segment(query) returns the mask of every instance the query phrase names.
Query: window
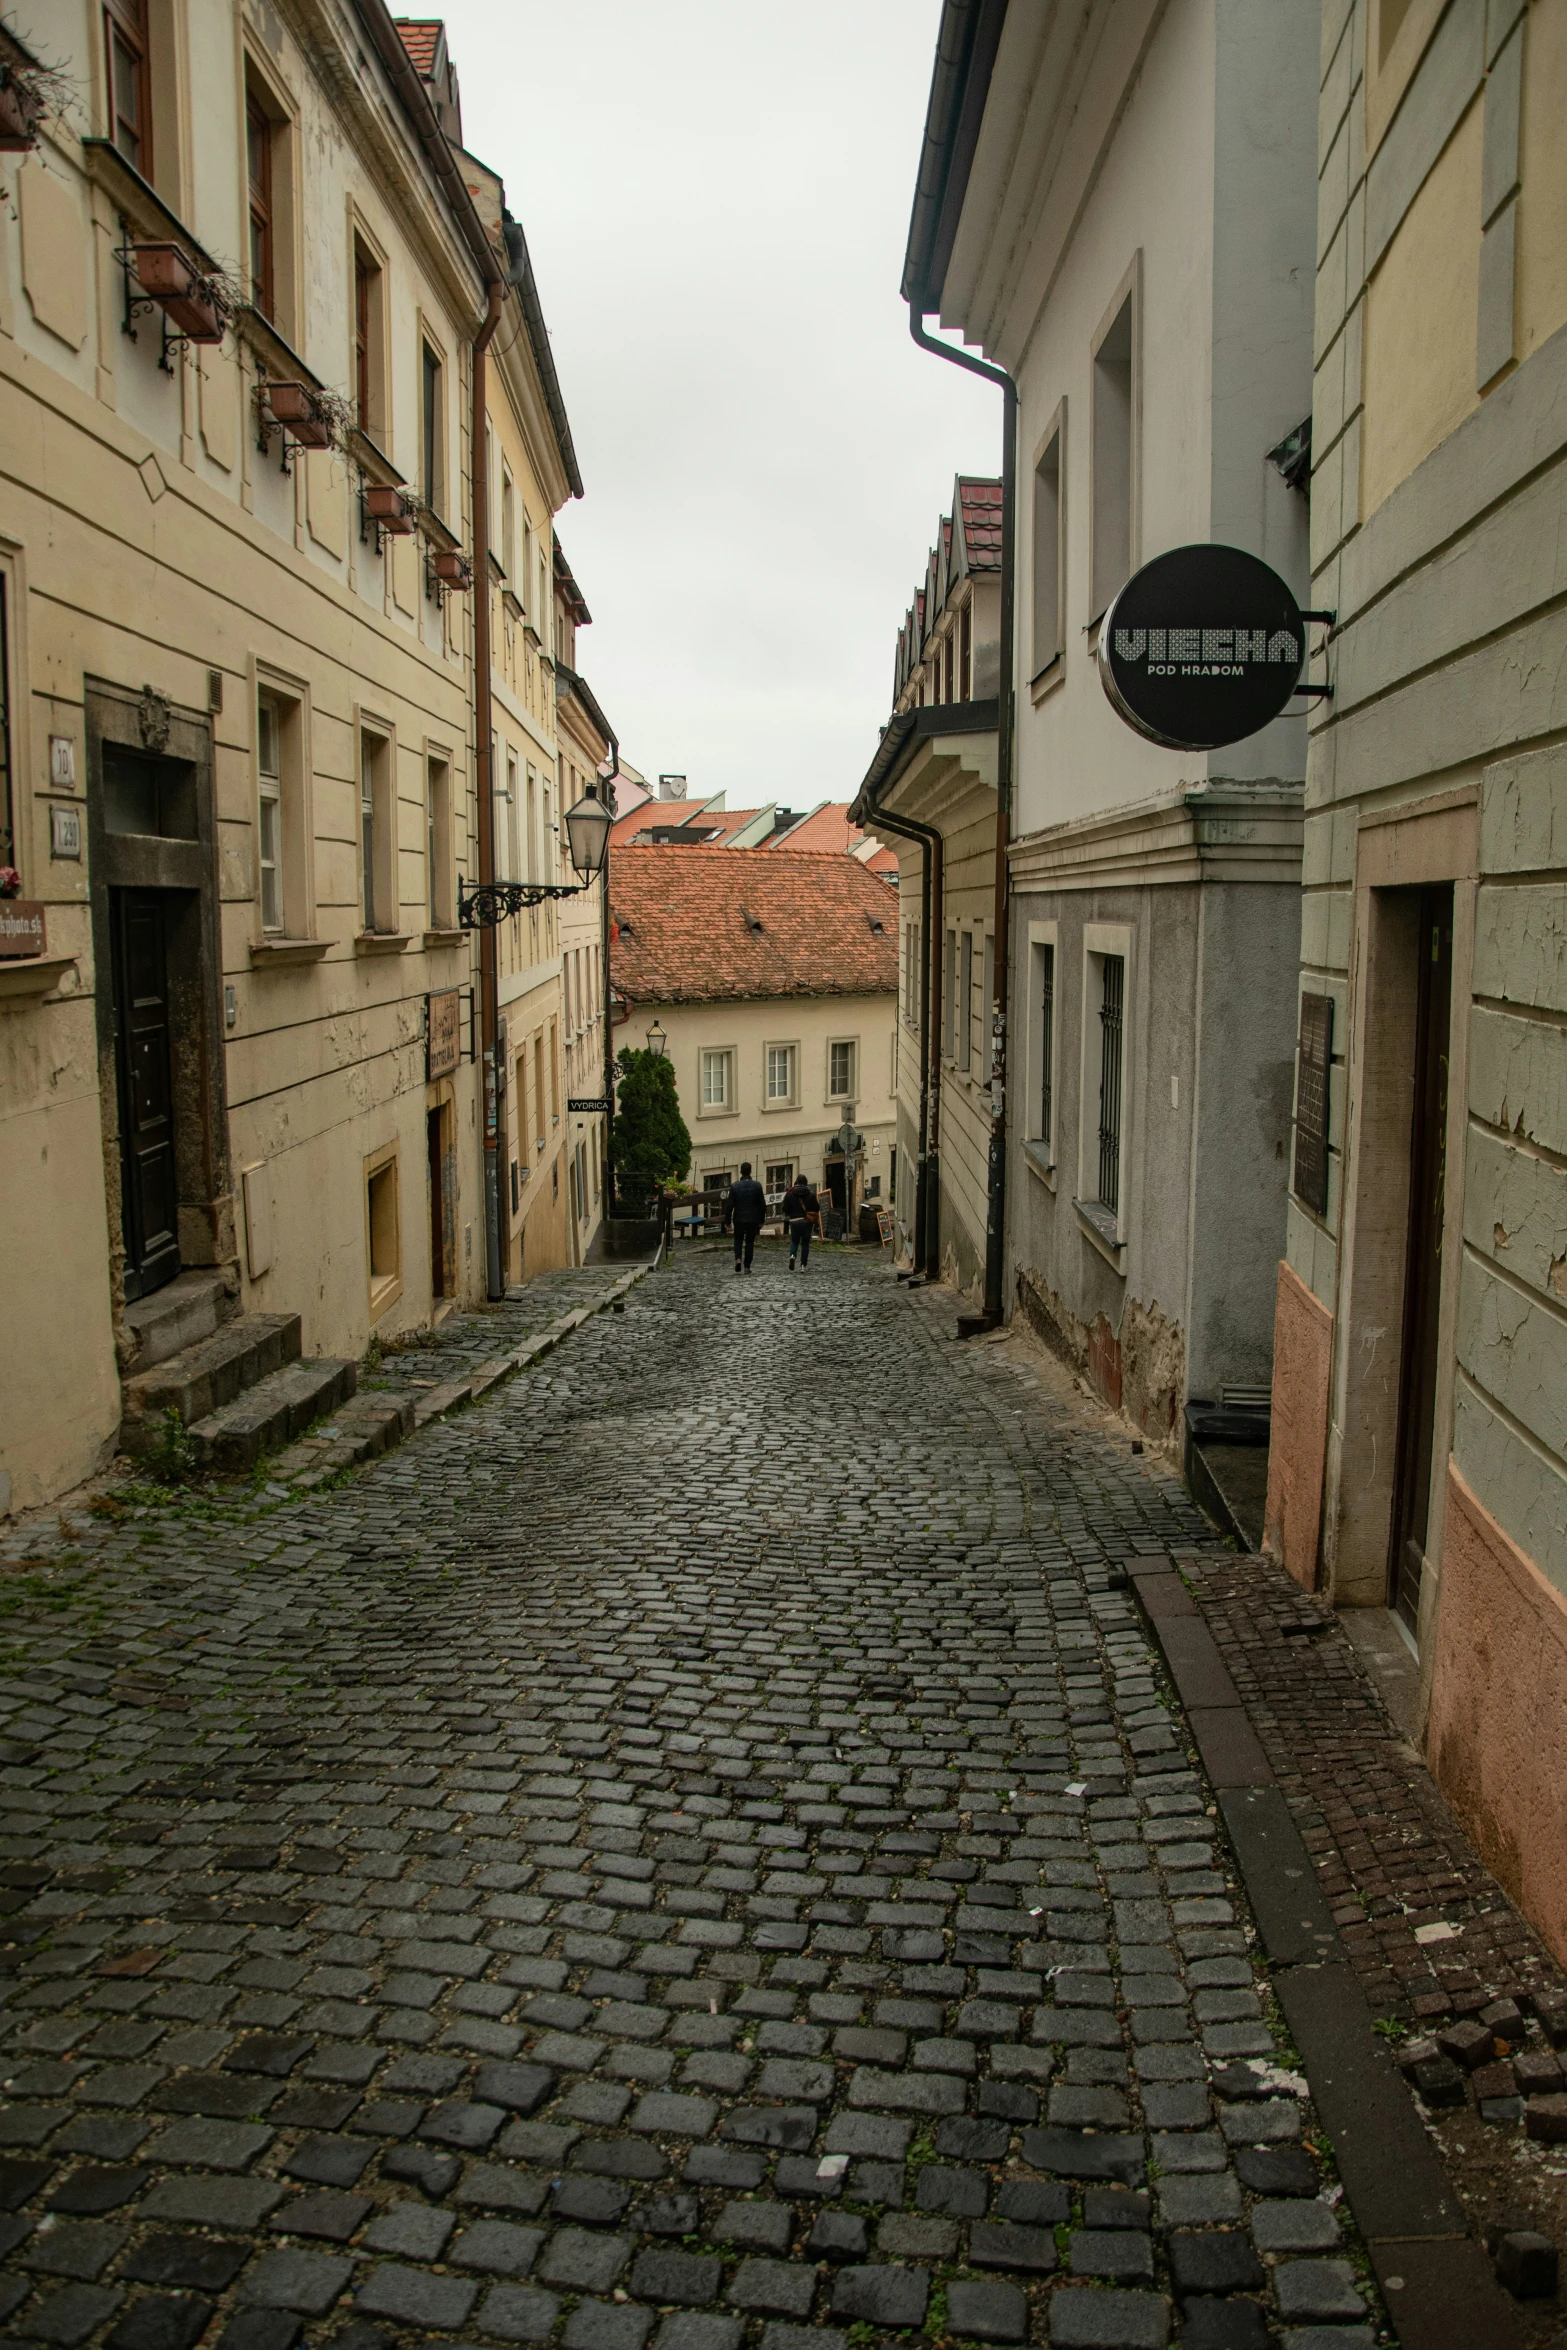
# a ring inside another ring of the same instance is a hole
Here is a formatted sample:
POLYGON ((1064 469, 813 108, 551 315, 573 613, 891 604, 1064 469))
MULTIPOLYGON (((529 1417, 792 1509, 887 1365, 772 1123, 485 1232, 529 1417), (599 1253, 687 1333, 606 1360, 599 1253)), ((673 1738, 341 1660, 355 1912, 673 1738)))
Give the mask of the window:
POLYGON ((558 1125, 560 1116, 559 1095, 559 1058, 557 1022, 552 1018, 549 1025, 548 1056, 549 1091, 551 1122, 552 1128, 558 1125))
POLYGON ((1135 432, 1137 403, 1135 277, 1094 351, 1092 382, 1091 622, 1100 617, 1131 572, 1135 539, 1135 432))
POLYGON ((959 1019, 957 1043, 958 1067, 967 1072, 972 1062, 974 967, 972 932, 965 930, 961 935, 960 955, 959 1019))
POLYGON ((545 1148, 546 1137, 543 1131, 545 1113, 544 1054, 544 1041, 542 1031, 533 1039, 533 1083, 535 1118, 535 1134, 536 1148, 541 1151, 545 1148))
POLYGON ((787 1105, 792 1103, 796 1096, 795 1073, 796 1054, 793 1045, 768 1045, 766 1052, 766 1093, 769 1106, 787 1105))
POLYGON ((451 773, 449 763, 443 758, 431 755, 427 760, 427 862, 429 926, 435 931, 454 927, 451 881, 453 859, 451 773))
POLYGON ((271 321, 276 307, 273 206, 273 125, 255 94, 247 95, 246 122, 250 293, 253 306, 271 321))
POLYGON ((506 804, 505 825, 508 879, 525 880, 522 862, 523 850, 523 810, 520 803, 518 762, 515 754, 508 750, 505 765, 506 782, 505 787, 506 804))
POLYGON ((555 835, 552 811, 552 791, 546 782, 542 788, 542 833, 541 837, 543 880, 552 885, 558 878, 555 835))
POLYGON ((354 296, 354 375, 357 421, 367 436, 379 442, 385 437, 386 423, 384 391, 385 369, 385 278, 379 261, 357 235, 353 245, 354 296))
POLYGON ((1035 465, 1033 512, 1033 676, 1041 676, 1062 654, 1062 564, 1061 425, 1059 419, 1035 465))
POLYGON ((442 511, 444 488, 443 473, 444 421, 443 368, 439 357, 427 342, 421 345, 421 449, 420 494, 423 503, 438 515, 442 511))
POLYGON ((527 769, 526 802, 526 870, 522 877, 531 882, 540 879, 537 821, 537 772, 530 764, 527 769))
POLYGON ((729 1049, 704 1049, 701 1054, 701 1106, 706 1111, 729 1110, 733 1105, 733 1055, 729 1049))
POLYGON ((829 1095, 832 1100, 853 1099, 856 1089, 856 1044, 851 1040, 837 1040, 829 1043, 829 1095))
POLYGON ((1115 1216, 1119 1211, 1125 958, 1119 955, 1106 955, 1098 958, 1101 968, 1100 1019, 1100 1072, 1098 1138, 1098 1202, 1115 1216))
POLYGON ((392 767, 391 743, 385 738, 364 730, 361 735, 360 778, 360 820, 364 932, 395 932, 398 927, 391 795, 392 767))
POLYGON ((7 605, 8 577, 0 572, 0 862, 18 865, 18 845, 16 839, 12 776, 9 683, 8 609, 7 605))
POLYGON ((960 618, 960 699, 966 703, 972 699, 972 600, 964 603, 960 618))
POLYGON ((956 643, 954 632, 949 629, 944 645, 943 661, 944 675, 944 687, 943 700, 950 705, 954 700, 954 670, 956 643))
POLYGON ((108 0, 105 10, 110 127, 109 138, 125 159, 149 181, 153 174, 151 129, 152 121, 146 0, 108 0))
POLYGON ((1036 1094, 1038 1109, 1037 1137, 1048 1161, 1053 1161, 1053 1108, 1055 1020, 1055 944, 1051 941, 1036 941, 1033 946, 1033 998, 1036 1023, 1036 1094))
POLYGON ((509 471, 502 467, 500 556, 506 579, 515 588, 517 584, 516 567, 515 521, 516 505, 515 485, 509 471))
POLYGON ((727 1191, 730 1187, 733 1179, 731 1170, 726 1168, 719 1170, 710 1170, 700 1178, 702 1187, 708 1190, 727 1191))
POLYGON ((983 942, 982 971, 982 986, 978 1011, 978 1028, 976 1044, 976 1056, 983 1081, 988 1085, 993 1077, 992 1054, 988 1048, 995 998, 995 945, 993 937, 986 935, 983 942))
POLYGON ((401 1291, 399 1167, 395 1144, 365 1161, 365 1208, 367 1269, 370 1313, 373 1321, 386 1311, 401 1291))
POLYGON ((764 1190, 770 1199, 779 1198, 790 1188, 794 1180, 794 1162, 768 1162, 764 1167, 764 1190))
POLYGON ((578 1221, 586 1220, 588 1212, 586 1145, 579 1141, 575 1151, 575 1201, 578 1221))
POLYGON ((948 930, 946 934, 943 980, 943 1056, 951 1061, 955 1056, 956 1007, 958 970, 957 935, 956 930, 948 930))
POLYGON ((258 857, 263 933, 281 933, 284 928, 283 905, 281 775, 279 714, 275 703, 263 695, 258 704, 258 768, 259 774, 258 857))

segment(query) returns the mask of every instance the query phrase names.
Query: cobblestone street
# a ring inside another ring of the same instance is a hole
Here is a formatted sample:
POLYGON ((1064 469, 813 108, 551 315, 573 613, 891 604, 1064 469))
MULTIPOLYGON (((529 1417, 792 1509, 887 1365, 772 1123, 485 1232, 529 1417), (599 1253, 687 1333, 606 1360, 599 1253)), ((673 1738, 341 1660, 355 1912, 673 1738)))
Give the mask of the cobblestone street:
POLYGON ((879 1259, 824 1251, 802 1279, 765 1247, 748 1281, 705 1250, 648 1277, 536 1365, 335 1488, 101 1504, 6 1567, 1 1879, 13 1940, 0 2183, 8 2335, 69 2350, 288 2350, 302 2336, 359 2350, 426 2338, 595 2350, 854 2350, 877 2338, 1198 2350, 1364 2350, 1380 2325, 1187 1743, 1126 1584, 1125 1561, 1213 1544, 1177 1484, 1053 1403, 1022 1352, 953 1345, 949 1304, 904 1295, 879 1259))

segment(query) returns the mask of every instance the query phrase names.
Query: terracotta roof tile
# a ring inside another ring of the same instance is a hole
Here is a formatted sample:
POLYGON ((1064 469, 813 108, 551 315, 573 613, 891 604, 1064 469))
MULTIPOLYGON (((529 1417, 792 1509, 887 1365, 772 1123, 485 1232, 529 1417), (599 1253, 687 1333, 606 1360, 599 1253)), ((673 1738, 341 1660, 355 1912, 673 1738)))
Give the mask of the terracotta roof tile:
POLYGON ((852 857, 840 854, 780 856, 763 849, 738 849, 721 856, 686 847, 648 847, 621 851, 610 858, 612 980, 637 1003, 895 992, 897 977, 896 915, 885 884, 852 857))
POLYGON ((999 570, 1001 561, 1002 486, 999 480, 974 477, 959 477, 958 485, 964 537, 970 568, 975 571, 999 570))
POLYGON ((444 27, 443 20, 420 20, 396 19, 396 28, 411 62, 422 77, 428 80, 434 71, 437 50, 444 27))

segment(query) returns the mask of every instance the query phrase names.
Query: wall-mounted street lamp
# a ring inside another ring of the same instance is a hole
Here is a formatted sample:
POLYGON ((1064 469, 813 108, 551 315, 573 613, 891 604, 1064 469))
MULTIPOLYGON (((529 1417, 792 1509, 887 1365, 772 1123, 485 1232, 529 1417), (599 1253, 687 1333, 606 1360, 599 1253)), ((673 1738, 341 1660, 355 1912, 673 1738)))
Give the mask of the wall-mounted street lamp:
POLYGON ((469 930, 497 926, 502 920, 541 903, 583 893, 603 871, 613 816, 607 804, 590 783, 582 796, 566 813, 564 821, 572 864, 581 878, 576 884, 549 884, 497 881, 467 889, 459 882, 458 914, 460 927, 469 930))
POLYGON ((668 1043, 667 1033, 655 1015, 654 1023, 646 1032, 647 1051, 655 1058, 665 1058, 668 1043))

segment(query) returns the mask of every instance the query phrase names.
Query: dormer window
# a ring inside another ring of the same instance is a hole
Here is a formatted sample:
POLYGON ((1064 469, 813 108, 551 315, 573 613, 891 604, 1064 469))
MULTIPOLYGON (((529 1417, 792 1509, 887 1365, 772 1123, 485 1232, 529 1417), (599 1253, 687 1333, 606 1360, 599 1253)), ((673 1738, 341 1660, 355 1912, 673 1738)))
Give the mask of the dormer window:
POLYGON ((752 937, 760 937, 765 935, 763 922, 757 917, 742 908, 742 917, 752 937))

